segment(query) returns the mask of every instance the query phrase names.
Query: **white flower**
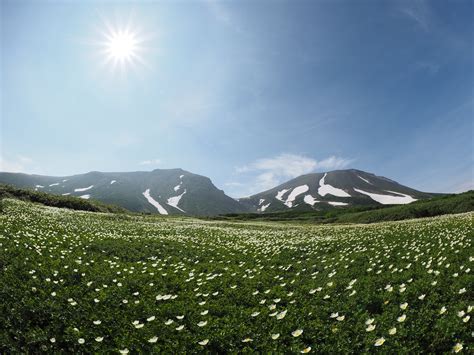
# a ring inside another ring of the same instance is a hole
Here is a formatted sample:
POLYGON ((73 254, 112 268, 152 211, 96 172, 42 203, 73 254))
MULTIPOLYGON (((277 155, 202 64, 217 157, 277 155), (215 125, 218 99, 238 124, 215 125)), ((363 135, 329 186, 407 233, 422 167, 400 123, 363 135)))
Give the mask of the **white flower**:
POLYGON ((171 325, 174 321, 172 319, 168 319, 165 323, 165 325, 171 325))
POLYGON ((57 340, 53 337, 54 338, 50 338, 50 342, 53 343, 57 342, 55 341, 57 340))
POLYGON ((444 306, 440 309, 439 314, 444 314, 447 310, 448 309, 444 306))
POLYGON ((417 298, 420 300, 424 300, 424 299, 426 295, 424 294, 421 295, 417 298))
POLYGON ((206 321, 202 321, 197 324, 199 327, 203 327, 207 325, 208 322, 206 321))
POLYGON ((345 316, 343 315, 340 316, 335 319, 338 321, 343 321, 345 318, 345 316))
POLYGON ((126 348, 118 351, 122 354, 128 354, 129 352, 130 351, 126 348))
POLYGON ((459 316, 457 317, 463 317, 465 314, 465 312, 461 310, 462 311, 459 311, 457 315, 459 316))
POLYGON ((181 325, 175 328, 177 331, 181 331, 184 327, 184 325, 181 325))
POLYGON ((374 324, 370 324, 366 329, 367 332, 369 332, 373 331, 376 327, 374 324))
POLYGON ((460 289, 458 293, 461 294, 465 293, 466 292, 466 288, 461 288, 463 289, 460 289))
POLYGON ((311 351, 311 347, 308 347, 300 351, 300 353, 309 353, 311 351))
POLYGON ((368 319, 365 323, 367 325, 369 325, 373 323, 374 321, 373 317, 372 319, 368 319))
POLYGON ((155 320, 156 317, 154 316, 152 316, 146 319, 148 320, 146 321, 150 322, 154 320, 155 320))
POLYGON ((283 319, 286 315, 287 314, 287 310, 285 310, 281 312, 276 315, 276 319, 279 320, 283 319))
POLYGON ((374 345, 378 347, 379 346, 383 345, 385 341, 385 338, 381 337, 382 338, 377 339, 374 345))
POLYGON ((79 344, 84 344, 85 343, 85 339, 81 338, 79 338, 78 341, 79 344))
POLYGON ((463 345, 460 343, 456 343, 453 348, 453 351, 456 353, 460 352, 463 348, 463 345))
POLYGON ((294 337, 299 337, 303 332, 303 330, 302 329, 298 329, 294 331, 290 334, 294 337))
POLYGON ((467 316, 462 319, 464 323, 467 323, 469 321, 470 317, 468 314, 467 316))
POLYGON ((156 343, 158 339, 158 338, 159 337, 155 336, 151 338, 147 341, 150 343, 156 343))
POLYGON ((400 305, 400 309, 404 310, 408 307, 408 303, 406 302, 401 304, 400 305))
POLYGON ((257 317, 260 313, 261 312, 254 312, 250 315, 253 317, 257 317))
POLYGON ((280 336, 280 334, 278 333, 274 333, 276 334, 272 334, 271 337, 274 341, 275 340, 279 338, 280 336))
POLYGON ((396 321, 400 322, 400 323, 405 321, 406 319, 406 315, 404 314, 396 319, 398 320, 396 321))
POLYGON ((244 343, 251 342, 254 340, 250 338, 246 338, 241 341, 244 343))
POLYGON ((102 342, 104 338, 102 337, 96 337, 95 340, 97 342, 102 342))
POLYGON ((389 334, 391 335, 395 335, 397 331, 398 330, 394 327, 390 329, 389 330, 389 334))
POLYGON ((100 320, 97 320, 93 321, 93 324, 98 325, 102 324, 101 323, 101 321, 100 320))
POLYGON ((204 346, 208 344, 209 340, 210 339, 205 339, 197 343, 200 345, 204 346))

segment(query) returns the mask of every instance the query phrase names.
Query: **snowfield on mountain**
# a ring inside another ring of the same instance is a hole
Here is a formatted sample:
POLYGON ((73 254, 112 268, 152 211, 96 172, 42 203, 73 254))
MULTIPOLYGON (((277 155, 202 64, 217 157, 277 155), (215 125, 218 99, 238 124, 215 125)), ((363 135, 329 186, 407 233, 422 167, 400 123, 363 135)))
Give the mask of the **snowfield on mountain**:
POLYGON ((303 175, 271 189, 246 198, 235 199, 228 196, 214 185, 209 178, 179 169, 156 169, 152 171, 104 173, 94 172, 71 176, 66 178, 14 173, 0 173, 0 182, 17 186, 32 188, 37 191, 88 198, 110 204, 115 204, 131 211, 165 215, 170 214, 204 216, 251 212, 265 213, 292 210, 304 211, 319 210, 369 205, 406 204, 422 199, 433 198, 435 194, 421 192, 399 184, 389 179, 358 170, 341 170, 303 175))

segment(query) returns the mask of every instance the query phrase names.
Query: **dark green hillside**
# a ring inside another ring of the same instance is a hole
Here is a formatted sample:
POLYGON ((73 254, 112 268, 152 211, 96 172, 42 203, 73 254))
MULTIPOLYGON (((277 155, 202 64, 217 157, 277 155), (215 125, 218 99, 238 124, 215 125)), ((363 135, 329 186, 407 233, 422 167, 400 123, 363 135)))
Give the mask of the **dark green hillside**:
POLYGON ((40 203, 48 206, 78 210, 97 212, 104 212, 123 213, 127 211, 119 206, 105 204, 98 201, 84 199, 76 197, 56 195, 27 189, 23 189, 8 185, 0 184, 0 212, 2 207, 2 200, 5 198, 13 198, 31 202, 40 203))
POLYGON ((319 211, 302 211, 292 210, 284 212, 280 212, 260 214, 255 213, 243 214, 230 214, 217 217, 215 219, 244 220, 281 221, 301 221, 315 223, 371 223, 385 221, 392 221, 425 217, 430 217, 447 214, 463 213, 465 212, 474 211, 474 191, 472 190, 464 193, 447 195, 426 200, 417 201, 407 205, 387 206, 363 206, 347 208, 330 209, 319 211))

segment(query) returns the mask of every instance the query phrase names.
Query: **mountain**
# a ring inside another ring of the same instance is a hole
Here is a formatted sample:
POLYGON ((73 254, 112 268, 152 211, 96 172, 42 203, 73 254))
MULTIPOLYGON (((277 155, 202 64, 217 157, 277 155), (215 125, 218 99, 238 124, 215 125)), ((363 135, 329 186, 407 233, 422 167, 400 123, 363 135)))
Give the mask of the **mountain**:
POLYGON ((85 199, 94 199, 105 203, 118 205, 132 211, 165 214, 210 215, 247 212, 249 208, 228 196, 221 190, 217 189, 209 178, 180 169, 157 169, 150 172, 91 172, 84 174, 60 177, 33 175, 18 173, 0 173, 0 183, 9 184, 21 187, 26 187, 45 192, 60 195, 81 197, 85 199))
POLYGON ((180 169, 157 169, 150 172, 92 172, 71 176, 57 177, 16 173, 0 173, 0 183, 30 188, 40 191, 61 195, 82 197, 120 206, 132 211, 165 214, 199 215, 203 216, 251 212, 274 212, 294 210, 301 211, 321 210, 349 206, 396 204, 406 204, 417 200, 431 198, 437 194, 424 193, 399 184, 393 180, 358 170, 340 170, 302 175, 276 187, 252 196, 235 200, 216 187, 209 178, 180 169))
POLYGON ((406 204, 417 200, 430 198, 438 195, 418 191, 402 185, 390 179, 355 169, 348 170, 338 170, 325 173, 313 173, 300 176, 269 190, 247 197, 238 200, 249 209, 260 212, 269 212, 286 211, 291 209, 298 210, 319 210, 345 206, 370 205, 401 204, 406 204))

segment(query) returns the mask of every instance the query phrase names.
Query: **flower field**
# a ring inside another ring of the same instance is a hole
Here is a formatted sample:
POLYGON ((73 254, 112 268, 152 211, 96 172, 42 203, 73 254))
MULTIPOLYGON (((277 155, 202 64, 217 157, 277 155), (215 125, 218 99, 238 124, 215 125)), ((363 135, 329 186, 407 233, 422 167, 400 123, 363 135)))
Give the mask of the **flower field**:
POLYGON ((281 353, 347 353, 378 352, 395 354, 428 352, 435 353, 473 353, 474 280, 473 213, 385 224, 317 226, 275 223, 249 223, 205 221, 188 218, 166 218, 71 211, 5 199, 0 221, 0 353, 37 352, 130 353, 272 352, 281 353))

